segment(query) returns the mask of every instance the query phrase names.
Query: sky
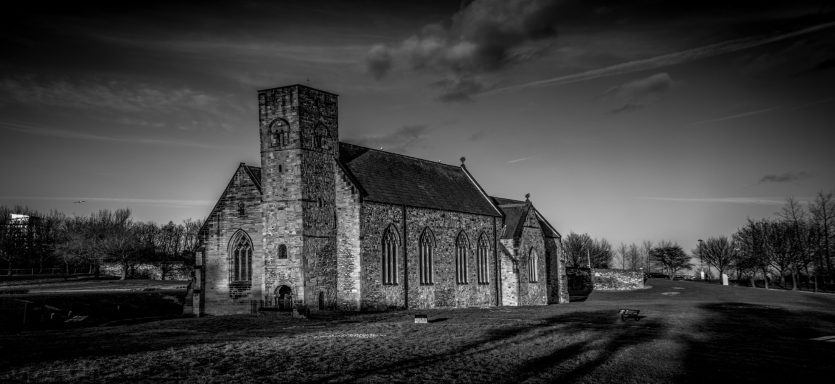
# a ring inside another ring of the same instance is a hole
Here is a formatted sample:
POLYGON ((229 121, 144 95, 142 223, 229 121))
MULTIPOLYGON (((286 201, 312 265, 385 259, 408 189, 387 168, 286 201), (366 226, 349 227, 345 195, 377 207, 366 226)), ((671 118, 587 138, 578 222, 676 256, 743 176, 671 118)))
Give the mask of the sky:
POLYGON ((835 6, 825 1, 747 1, 559 0, 394 1, 155 2, 20 2, 0 16, 0 203, 85 216, 98 209, 130 208, 137 220, 163 222, 206 217, 240 162, 260 166, 256 90, 298 83, 339 94, 339 140, 456 165, 463 155, 472 175, 492 195, 520 199, 530 192, 533 203, 563 235, 574 231, 608 239, 611 243, 671 240, 692 251, 700 238, 731 234, 748 219, 773 216, 789 195, 803 201, 835 188, 835 6))

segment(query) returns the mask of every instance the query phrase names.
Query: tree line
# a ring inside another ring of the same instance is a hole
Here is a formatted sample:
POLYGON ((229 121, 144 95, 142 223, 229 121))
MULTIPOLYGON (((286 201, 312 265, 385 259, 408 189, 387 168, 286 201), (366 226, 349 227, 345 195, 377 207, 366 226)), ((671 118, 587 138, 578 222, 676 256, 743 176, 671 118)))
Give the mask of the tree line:
POLYGON ((582 234, 571 232, 563 239, 562 244, 568 268, 611 268, 635 271, 642 271, 646 273, 657 271, 672 279, 679 271, 691 268, 690 257, 678 244, 668 241, 661 241, 656 244, 647 240, 643 241, 640 245, 635 243, 627 244, 621 243, 617 249, 613 249, 610 243, 604 238, 593 238, 586 233, 582 234))
POLYGON ((80 268, 89 273, 98 275, 104 262, 116 262, 122 266, 122 279, 127 278, 135 266, 142 263, 159 265, 163 280, 173 266, 179 264, 192 264, 199 245, 198 235, 203 221, 188 219, 178 224, 171 222, 163 225, 133 220, 130 209, 100 210, 87 217, 68 216, 55 210, 44 214, 19 206, 12 208, 0 205, 0 259, 4 264, 6 274, 11 275, 15 269, 27 269, 37 273, 59 269, 68 274, 80 268), (26 215, 14 219, 11 214, 26 215))
POLYGON ((766 289, 773 277, 782 287, 788 286, 789 280, 793 290, 797 290, 803 280, 816 292, 821 284, 835 284, 835 270, 833 270, 833 246, 835 246, 835 204, 832 193, 819 192, 813 201, 804 204, 790 197, 780 211, 774 217, 757 220, 750 219, 732 235, 713 237, 701 242, 693 252, 703 262, 716 269, 720 274, 724 273, 735 274, 737 281, 748 281, 751 286, 755 286, 755 280, 762 280, 766 289))

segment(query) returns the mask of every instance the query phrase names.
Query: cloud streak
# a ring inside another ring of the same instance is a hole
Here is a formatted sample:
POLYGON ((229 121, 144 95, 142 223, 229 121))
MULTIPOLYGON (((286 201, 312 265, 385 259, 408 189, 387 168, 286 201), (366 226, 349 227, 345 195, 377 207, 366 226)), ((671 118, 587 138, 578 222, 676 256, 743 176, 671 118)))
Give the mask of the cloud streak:
POLYGON ((782 183, 793 182, 808 178, 812 175, 807 172, 801 171, 799 172, 787 172, 780 174, 769 174, 762 177, 758 182, 759 184, 766 183, 782 183))
POLYGON ((530 156, 528 157, 520 158, 507 161, 508 164, 512 164, 522 162, 530 159, 534 156, 530 156))
POLYGON ((482 93, 484 94, 493 94, 530 88, 554 86, 631 73, 640 71, 656 69, 703 59, 748 49, 797 37, 835 27, 835 22, 829 22, 782 34, 771 36, 757 36, 731 40, 644 59, 636 60, 577 73, 510 86, 494 89, 482 93))
POLYGON ((371 135, 359 137, 347 140, 355 143, 359 145, 377 149, 381 148, 390 152, 408 152, 409 148, 427 137, 427 133, 430 129, 425 125, 418 124, 414 125, 407 125, 389 133, 381 135, 371 135))
POLYGON ((690 198, 668 197, 657 197, 643 196, 637 198, 643 200, 664 201, 671 202, 694 203, 720 203, 724 204, 728 203, 735 204, 775 205, 781 205, 785 202, 783 199, 751 197, 735 197, 713 198, 690 198))
POLYGON ((632 111, 643 108, 660 100, 663 95, 673 89, 674 83, 671 77, 666 73, 658 73, 645 78, 634 80, 618 86, 610 88, 599 97, 606 99, 612 99, 617 101, 618 106, 609 112, 613 114, 632 111))
POLYGON ((217 149, 222 147, 209 144, 199 143, 191 141, 167 139, 141 138, 117 137, 58 129, 40 127, 33 125, 16 123, 5 121, 0 121, 0 127, 6 130, 33 135, 80 140, 128 143, 138 144, 193 147, 207 149, 217 149))
POLYGON ((46 196, 0 196, 0 199, 7 200, 49 201, 69 201, 74 202, 78 201, 93 202, 112 202, 121 203, 142 204, 157 205, 178 206, 191 207, 208 206, 214 203, 214 201, 202 200, 187 200, 165 199, 119 198, 121 197, 86 197, 46 196))
POLYGON ((780 109, 779 107, 772 107, 756 110, 735 114, 720 117, 712 119, 698 121, 690 124, 693 125, 699 125, 713 123, 742 118, 753 116, 774 111, 780 109))
POLYGON ((23 80, 8 78, 0 79, 0 95, 6 94, 6 101, 13 101, 25 104, 34 104, 52 106, 91 109, 107 109, 123 112, 169 111, 175 108, 188 108, 211 111, 217 106, 218 100, 213 96, 187 88, 169 89, 155 87, 145 84, 132 84, 124 81, 102 80, 88 80, 76 82, 70 82, 62 80, 48 82, 43 84, 30 77, 24 77, 23 80))

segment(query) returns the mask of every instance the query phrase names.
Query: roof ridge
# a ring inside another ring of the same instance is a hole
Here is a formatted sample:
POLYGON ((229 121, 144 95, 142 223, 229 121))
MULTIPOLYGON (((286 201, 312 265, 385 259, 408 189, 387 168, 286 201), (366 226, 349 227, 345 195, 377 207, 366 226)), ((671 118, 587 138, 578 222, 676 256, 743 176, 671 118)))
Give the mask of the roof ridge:
POLYGON ((342 141, 339 141, 339 143, 356 147, 363 148, 374 151, 402 157, 410 159, 429 163, 434 164, 447 166, 449 167, 460 168, 460 166, 453 165, 451 164, 443 163, 439 161, 434 161, 413 156, 405 155, 378 149, 372 148, 350 143, 342 141))

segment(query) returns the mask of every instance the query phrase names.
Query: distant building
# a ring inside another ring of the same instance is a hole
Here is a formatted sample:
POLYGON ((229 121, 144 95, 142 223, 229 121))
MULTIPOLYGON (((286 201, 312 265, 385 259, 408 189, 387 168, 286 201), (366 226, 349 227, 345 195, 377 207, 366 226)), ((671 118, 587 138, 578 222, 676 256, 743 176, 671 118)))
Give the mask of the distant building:
POLYGON ((314 310, 338 308, 348 310, 519 305, 541 305, 567 302, 568 296, 559 232, 538 212, 528 198, 523 201, 488 196, 463 164, 455 166, 338 142, 337 95, 300 85, 258 91, 262 167, 240 164, 201 229, 202 250, 198 255, 194 305, 201 314, 248 313, 253 299, 271 305, 303 304, 314 310))

